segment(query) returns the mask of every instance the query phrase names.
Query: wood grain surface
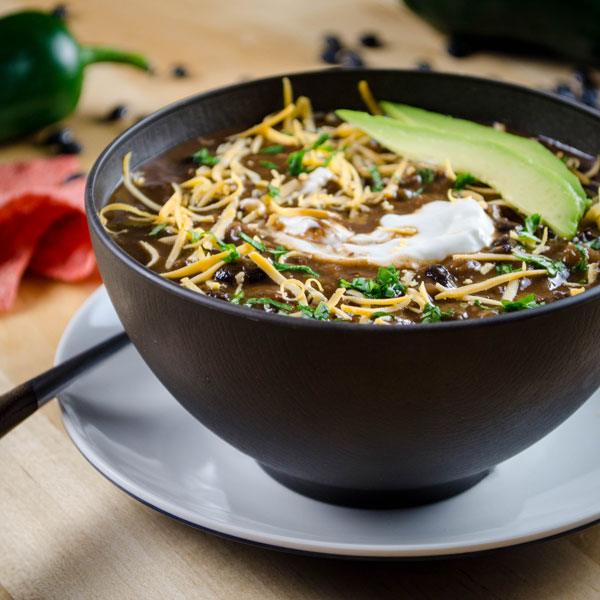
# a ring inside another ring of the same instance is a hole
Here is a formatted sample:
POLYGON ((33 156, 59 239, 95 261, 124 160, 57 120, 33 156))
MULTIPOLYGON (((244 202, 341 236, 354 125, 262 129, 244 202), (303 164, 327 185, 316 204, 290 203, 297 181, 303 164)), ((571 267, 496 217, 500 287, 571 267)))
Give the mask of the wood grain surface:
MULTIPOLYGON (((201 533, 150 510, 119 491, 88 465, 65 435, 54 402, 0 441, 0 600, 43 599, 291 599, 501 599, 600 598, 600 525, 550 541, 469 558, 413 563, 371 563, 309 558, 264 550, 201 533)), ((74 0, 69 3, 71 28, 83 42, 119 45, 148 53, 158 72, 153 78, 122 66, 96 65, 89 69, 79 110, 67 121, 86 148, 81 160, 88 169, 102 148, 130 122, 170 102, 210 88, 260 76, 323 67, 318 58, 323 33, 338 32, 347 44, 356 46, 359 33, 375 30, 386 42, 385 48, 362 51, 368 66, 412 67, 420 60, 428 60, 436 69, 477 74, 545 88, 569 80, 571 65, 485 55, 458 60, 446 55, 444 40, 393 0, 269 0, 214 2, 203 0, 74 0), (119 102, 130 106, 130 115, 124 123, 106 124, 100 118, 119 102), (185 64, 192 76, 176 80, 170 70, 177 64, 185 64)), ((0 316, 0 389, 6 389, 50 366, 61 333, 80 303, 101 283, 97 276, 75 286, 55 283, 27 275, 13 311, 0 316)), ((48 152, 30 141, 0 147, 0 161, 48 152)), ((0 14, 26 6, 21 1, 0 0, 0 14)), ((39 2, 35 6, 49 8, 53 2, 39 2)))

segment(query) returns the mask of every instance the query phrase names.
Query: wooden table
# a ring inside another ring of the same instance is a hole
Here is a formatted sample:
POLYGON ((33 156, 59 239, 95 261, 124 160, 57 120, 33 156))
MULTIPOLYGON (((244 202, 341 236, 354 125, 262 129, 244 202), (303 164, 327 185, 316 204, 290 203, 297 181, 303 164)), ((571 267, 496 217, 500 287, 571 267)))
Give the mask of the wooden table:
MULTIPOLYGON (((308 558, 259 549, 205 534, 155 513, 119 491, 91 468, 66 437, 54 402, 0 441, 0 599, 103 599, 140 598, 303 599, 460 598, 592 599, 600 597, 600 525, 551 541, 470 558, 421 563, 377 564, 308 558)), ((374 30, 387 42, 386 47, 362 52, 369 66, 412 67, 419 60, 428 60, 437 70, 462 71, 546 88, 569 77, 569 66, 483 55, 457 61, 445 54, 445 41, 393 0, 331 0, 319 3, 293 0, 270 0, 211 2, 196 0, 72 0, 69 4, 71 26, 81 40, 146 51, 157 67, 156 78, 120 66, 96 65, 89 69, 82 100, 76 115, 68 120, 85 146, 84 165, 89 168, 102 148, 126 125, 101 123, 99 118, 117 103, 129 104, 133 120, 177 99, 203 90, 249 78, 321 67, 318 56, 323 32, 338 32, 347 44, 356 45, 359 33, 374 30), (171 75, 172 66, 181 63, 190 69, 191 77, 178 80, 171 75)), ((0 386, 5 389, 51 366, 60 334, 79 305, 101 282, 96 279, 68 286, 27 275, 13 311, 0 316, 0 386)), ((0 160, 29 157, 43 151, 28 143, 0 147, 0 160)), ((2 0, 1 13, 22 7, 20 1, 2 0)), ((54 3, 41 1, 37 5, 49 7, 54 3)))

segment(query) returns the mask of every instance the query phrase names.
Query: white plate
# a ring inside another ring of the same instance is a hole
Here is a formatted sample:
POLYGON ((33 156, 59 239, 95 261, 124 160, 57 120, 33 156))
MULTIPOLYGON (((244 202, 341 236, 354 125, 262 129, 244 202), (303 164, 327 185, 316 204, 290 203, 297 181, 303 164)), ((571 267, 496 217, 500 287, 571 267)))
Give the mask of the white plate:
MULTIPOLYGON (((470 553, 537 540, 578 528, 600 519, 600 393, 595 394, 578 412, 550 435, 521 454, 498 466, 487 478, 463 494, 435 504, 400 510, 360 510, 333 506, 300 496, 270 479, 254 461, 215 436, 188 414, 159 383, 131 345, 79 380, 60 397, 65 426, 74 443, 93 466, 124 491, 153 508, 189 524, 228 537, 281 549, 336 556, 412 558, 470 553)), ((67 328, 55 356, 57 363, 118 331, 120 326, 104 288, 100 288, 80 309, 67 328)))

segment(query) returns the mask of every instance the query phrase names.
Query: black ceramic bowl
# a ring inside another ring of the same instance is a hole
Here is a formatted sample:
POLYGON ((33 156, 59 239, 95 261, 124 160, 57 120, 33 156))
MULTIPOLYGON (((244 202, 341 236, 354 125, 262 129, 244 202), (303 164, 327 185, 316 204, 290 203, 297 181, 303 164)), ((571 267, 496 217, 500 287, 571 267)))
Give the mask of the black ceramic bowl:
MULTIPOLYGON (((491 468, 539 440, 574 412, 600 386, 600 288, 541 308, 481 320, 391 327, 319 322, 264 313, 202 296, 164 279, 137 263, 115 244, 101 226, 97 214, 120 181, 123 154, 132 150, 134 168, 190 138, 225 128, 247 126, 281 107, 281 79, 277 77, 238 85, 196 96, 157 112, 120 136, 101 155, 89 176, 86 197, 89 225, 101 274, 115 308, 134 345, 164 385, 192 415, 232 445, 256 459, 265 470, 282 483, 305 494, 328 501, 363 506, 401 505, 436 500, 456 493, 478 482, 491 468)), ((411 104, 480 121, 499 120, 520 131, 545 135, 594 155, 600 148, 600 115, 546 94, 499 82, 439 73, 383 70, 337 71, 291 75, 295 93, 310 96, 317 110, 345 108, 363 109, 356 83, 366 77, 376 97, 411 104)))

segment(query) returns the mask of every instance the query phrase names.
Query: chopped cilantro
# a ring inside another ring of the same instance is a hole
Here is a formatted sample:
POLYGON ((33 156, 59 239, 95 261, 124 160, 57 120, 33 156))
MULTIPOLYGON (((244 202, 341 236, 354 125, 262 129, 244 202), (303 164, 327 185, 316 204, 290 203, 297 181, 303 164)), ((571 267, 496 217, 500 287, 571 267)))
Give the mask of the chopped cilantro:
POLYGON ((329 139, 329 134, 325 133, 322 133, 314 143, 312 146, 312 149, 316 149, 320 147, 323 143, 329 139))
POLYGON ((290 252, 290 250, 287 250, 283 245, 279 246, 274 249, 269 249, 266 251, 272 254, 277 258, 290 252))
POLYGON ((526 218, 524 222, 524 226, 518 230, 518 236, 520 240, 530 241, 537 243, 542 241, 534 234, 538 228, 541 218, 537 213, 526 218))
POLYGON ((541 268, 546 269, 550 277, 554 277, 560 273, 563 273, 567 271, 567 267, 562 261, 554 260, 542 255, 536 255, 528 254, 523 252, 513 251, 513 255, 517 258, 533 264, 541 268))
POLYGON ((510 302, 509 301, 501 300, 503 306, 504 312, 512 312, 526 309, 530 309, 542 306, 545 302, 538 303, 535 299, 533 292, 519 300, 514 301, 510 302))
POLYGON ((464 189, 468 185, 472 184, 476 182, 476 178, 472 175, 468 173, 457 173, 455 181, 453 183, 453 189, 458 190, 464 189))
POLYGON ((343 279, 340 280, 340 286, 349 289, 354 289, 361 292, 365 297, 374 299, 391 298, 400 296, 402 292, 406 291, 406 287, 399 280, 399 273, 393 265, 386 268, 380 268, 376 279, 367 279, 363 277, 355 278, 350 282, 343 279))
POLYGON ((276 262, 273 262, 273 266, 279 271, 288 271, 303 272, 308 274, 319 279, 321 275, 312 270, 310 267, 303 265, 294 265, 276 262))
POLYGON ((320 302, 316 309, 300 302, 297 306, 301 311, 303 316, 307 318, 324 321, 328 320, 331 312, 326 303, 324 302, 320 302))
POLYGON ((238 234, 239 237, 248 243, 257 250, 261 252, 265 252, 265 247, 263 243, 254 239, 243 232, 241 230, 238 234))
POLYGON ((268 185, 268 196, 274 197, 278 197, 281 195, 280 188, 273 186, 270 182, 268 185))
POLYGON ((202 148, 202 149, 192 155, 193 161, 199 164, 211 166, 215 165, 219 162, 219 158, 212 156, 206 148, 202 148))
POLYGON ((239 259, 240 255, 235 244, 231 243, 227 244, 215 236, 213 232, 207 231, 200 233, 187 231, 192 234, 192 241, 197 242, 201 237, 209 236, 213 238, 216 243, 222 251, 227 251, 230 253, 221 259, 225 262, 232 262, 239 259))
POLYGON ((270 170, 277 170, 279 169, 278 165, 270 161, 264 160, 260 160, 259 163, 262 166, 270 170))
POLYGON ((495 269, 497 273, 501 275, 503 274, 507 274, 513 272, 513 268, 511 264, 507 263, 500 263, 495 266, 495 269))
POLYGON ((187 233, 189 233, 191 236, 191 242, 193 243, 197 243, 199 240, 201 236, 201 234, 202 233, 191 230, 188 230, 187 233))
POLYGON ((151 236, 155 236, 167 226, 167 223, 162 223, 157 225, 150 231, 148 235, 151 236))
POLYGON ((574 268, 574 270, 579 272, 586 271, 588 267, 589 253, 589 248, 585 245, 578 242, 575 246, 577 250, 582 254, 582 258, 577 264, 574 268))
POLYGON ((422 183, 430 183, 434 181, 435 176, 433 170, 429 168, 425 168, 427 169, 421 169, 417 170, 417 172, 420 177, 422 183))
POLYGON ((306 150, 303 149, 293 152, 288 155, 287 164, 287 168, 289 173, 296 176, 306 171, 302 164, 306 150))
POLYGON ((287 304, 268 298, 250 298, 245 302, 244 306, 261 305, 269 305, 284 311, 291 312, 293 309, 293 307, 287 304))
POLYGON ((433 323, 440 322, 446 318, 452 318, 454 314, 454 310, 452 309, 448 311, 442 311, 439 306, 434 305, 430 303, 427 303, 424 308, 421 318, 421 323, 433 323))
POLYGON ((285 150, 283 145, 271 145, 262 149, 261 149, 260 153, 263 154, 274 154, 281 153, 285 150))
POLYGON ((231 304, 240 304, 241 301, 244 297, 244 292, 242 291, 240 291, 234 295, 230 301, 231 304))
POLYGON ((379 317, 391 316, 389 315, 391 314, 385 311, 377 311, 370 315, 369 319, 373 320, 379 317))
POLYGON ((342 152, 341 150, 335 150, 328 156, 324 164, 325 167, 328 167, 335 155, 336 155, 342 152))
POLYGON ((488 306, 483 304, 480 300, 477 299, 474 301, 475 305, 484 310, 493 310, 494 308, 495 307, 488 306))
POLYGON ((600 238, 594 238, 594 239, 587 242, 584 242, 585 245, 592 249, 596 250, 600 250, 600 238))
POLYGON ((371 189, 375 192, 383 191, 384 185, 380 172, 376 164, 369 169, 372 179, 372 184, 371 189))

